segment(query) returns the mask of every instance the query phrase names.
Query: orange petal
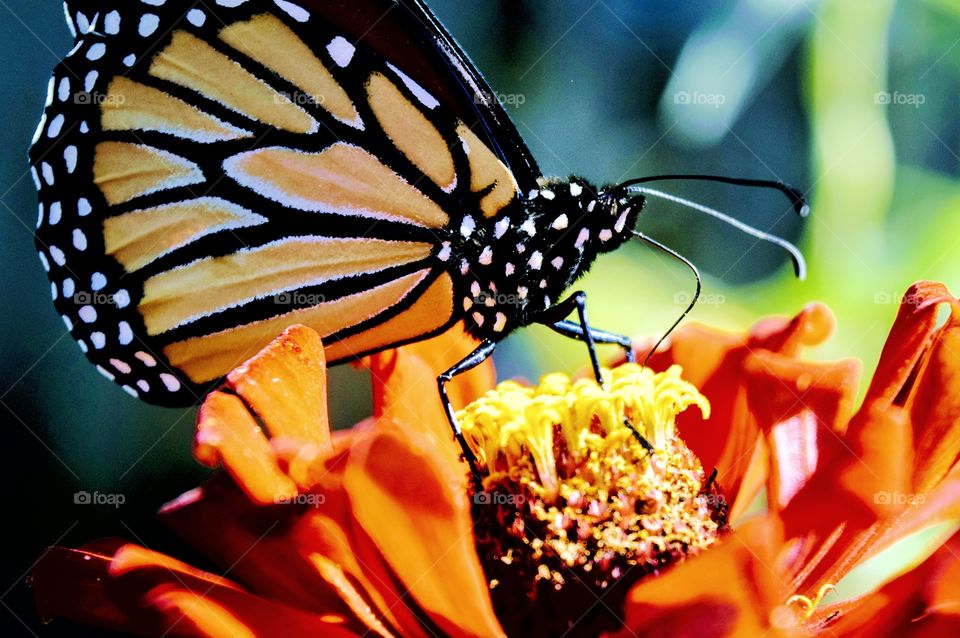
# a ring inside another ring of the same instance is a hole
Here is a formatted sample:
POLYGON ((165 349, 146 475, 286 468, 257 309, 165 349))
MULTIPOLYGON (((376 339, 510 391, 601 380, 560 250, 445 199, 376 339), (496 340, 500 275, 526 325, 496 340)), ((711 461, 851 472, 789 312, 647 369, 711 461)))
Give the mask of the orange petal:
POLYGON ((921 493, 929 491, 949 473, 960 457, 960 304, 953 300, 951 315, 946 324, 937 333, 916 384, 910 403, 911 416, 913 423, 917 462, 913 478, 914 489, 921 493))
POLYGON ((40 560, 31 578, 40 612, 45 618, 63 617, 77 622, 144 636, 170 636, 216 638, 252 636, 266 638, 294 635, 320 635, 340 638, 360 635, 337 616, 310 614, 251 595, 229 581, 190 567, 182 563, 138 546, 124 545, 112 555, 90 551, 53 548, 40 560))
MULTIPOLYGON (((455 442, 437 389, 436 378, 475 349, 479 343, 464 333, 459 325, 434 338, 377 354, 366 359, 373 379, 374 416, 425 434, 436 449, 438 458, 443 458, 453 476, 466 476, 466 466, 460 461, 461 449, 455 442)), ((463 407, 493 387, 495 376, 492 358, 470 371, 455 377, 446 387, 454 409, 463 407)))
MULTIPOLYGON (((830 626, 829 634, 844 638, 860 637, 919 638, 931 638, 960 635, 960 562, 957 558, 960 547, 960 535, 956 535, 922 563, 887 583, 880 589, 846 605, 837 622, 830 626)), ((832 613, 828 606, 821 613, 832 613)))
POLYGON ((618 634, 619 638, 635 637, 710 638, 741 638, 789 636, 793 612, 779 606, 787 597, 787 584, 780 581, 775 562, 775 552, 779 542, 779 532, 773 519, 760 519, 749 522, 726 538, 721 544, 668 570, 660 575, 643 580, 629 592, 625 605, 625 628, 618 634))
POLYGON ((275 503, 292 498, 297 494, 297 486, 281 469, 271 446, 260 426, 238 397, 217 391, 208 395, 199 411, 194 450, 194 455, 200 462, 212 467, 220 462, 236 482, 254 502, 264 504, 275 503))
POLYGON ((299 553, 290 533, 290 528, 301 514, 301 508, 290 506, 266 508, 251 502, 227 477, 221 475, 166 505, 160 512, 161 520, 192 547, 224 569, 229 569, 232 576, 257 593, 309 611, 350 616, 350 610, 342 602, 339 591, 323 578, 318 576, 311 562, 299 553))
POLYGON ((458 461, 460 449, 453 439, 437 388, 436 377, 439 373, 435 368, 412 352, 402 348, 381 353, 370 357, 369 364, 373 380, 374 416, 379 420, 388 420, 413 431, 423 433, 436 449, 438 458, 446 459, 451 471, 466 474, 466 466, 458 461))
MULTIPOLYGON (((481 344, 465 332, 462 324, 457 324, 447 331, 431 339, 404 346, 401 350, 411 353, 435 370, 434 378, 454 365, 472 352, 481 344)), ((496 380, 495 370, 492 359, 488 358, 485 362, 473 369, 455 377, 447 386, 449 396, 454 409, 460 409, 493 388, 496 380)))
MULTIPOLYGON (((325 459, 326 472, 315 466, 315 476, 328 484, 305 495, 313 498, 309 507, 291 504, 267 508, 253 503, 226 477, 216 477, 201 488, 188 493, 164 507, 161 513, 162 520, 197 550, 225 568, 256 592, 309 611, 332 612, 357 619, 373 634, 384 636, 394 635, 385 625, 407 629, 406 634, 412 636, 424 635, 418 619, 406 610, 400 593, 388 598, 381 595, 378 586, 389 588, 395 580, 388 565, 384 564, 363 531, 355 528, 349 506, 337 484, 345 456, 341 453, 325 459)), ((346 447, 354 437, 355 431, 338 436, 340 444, 346 447)))
POLYGON ((865 396, 864 405, 879 401, 883 405, 893 405, 904 391, 909 391, 910 378, 923 353, 932 341, 937 319, 937 309, 940 303, 956 303, 946 287, 939 283, 923 281, 916 283, 908 289, 903 298, 896 318, 882 352, 872 381, 865 396))
MULTIPOLYGON (((823 304, 811 304, 793 318, 769 318, 758 322, 746 337, 735 336, 695 324, 681 327, 671 339, 669 348, 650 357, 653 369, 664 369, 675 362, 684 368, 684 378, 696 385, 711 402, 712 416, 706 423, 697 411, 687 411, 678 417, 678 428, 687 445, 696 453, 707 471, 714 467, 718 468, 718 482, 730 502, 736 503, 741 480, 747 471, 761 433, 760 426, 751 410, 745 385, 744 369, 748 358, 759 352, 770 351, 792 357, 804 346, 816 345, 828 337, 834 328, 833 316, 823 304)), ((777 392, 790 396, 785 387, 777 392)))
POLYGON ((291 438, 301 445, 314 445, 324 454, 332 448, 328 418, 326 388, 326 367, 323 346, 318 333, 307 327, 298 325, 291 327, 258 354, 231 372, 227 378, 227 383, 260 417, 274 439, 291 438))
POLYGON ((445 465, 435 459, 435 451, 425 439, 387 422, 380 422, 370 436, 358 441, 351 450, 343 476, 343 487, 350 499, 353 515, 430 620, 442 633, 452 636, 503 636, 493 612, 487 583, 476 555, 469 506, 460 482, 452 481, 445 465))
POLYGON ((818 465, 822 445, 821 438, 838 439, 852 413, 860 369, 859 362, 851 360, 834 363, 803 362, 781 354, 759 350, 745 360, 744 379, 749 407, 759 427, 767 436, 771 451, 771 466, 768 500, 772 509, 781 510, 812 476, 818 465))
POLYGON ((300 553, 310 560, 316 572, 341 591, 341 596, 357 616, 377 633, 395 632, 408 638, 430 638, 418 615, 418 610, 406 591, 401 589, 391 566, 351 515, 349 502, 345 494, 327 491, 329 499, 323 509, 310 510, 294 528, 292 537, 300 553))

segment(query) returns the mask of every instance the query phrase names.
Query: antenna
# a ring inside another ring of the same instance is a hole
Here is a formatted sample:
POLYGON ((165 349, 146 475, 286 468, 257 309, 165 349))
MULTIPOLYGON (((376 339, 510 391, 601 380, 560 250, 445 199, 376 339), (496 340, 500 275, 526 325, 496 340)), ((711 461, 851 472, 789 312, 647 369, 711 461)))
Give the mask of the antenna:
POLYGON ((612 190, 625 189, 641 184, 658 181, 675 180, 698 181, 709 181, 753 188, 764 188, 776 190, 787 196, 793 206, 796 213, 802 217, 808 216, 810 212, 810 207, 801 191, 780 181, 739 178, 734 178, 722 176, 691 174, 667 174, 665 175, 642 177, 629 180, 617 186, 612 190))
POLYGON ((647 354, 643 362, 645 368, 650 358, 683 320, 692 310, 696 304, 700 296, 702 288, 702 282, 700 274, 696 266, 689 260, 676 251, 639 231, 631 230, 634 236, 686 265, 693 273, 696 279, 696 289, 691 301, 683 312, 657 342, 647 354))
MULTIPOLYGON (((760 230, 716 209, 670 194, 647 188, 639 188, 629 182, 614 188, 624 188, 629 191, 670 201, 684 206, 720 220, 757 239, 774 244, 784 249, 791 257, 794 267, 796 276, 801 280, 806 279, 806 263, 802 254, 795 245, 779 237, 760 230)), ((804 202, 803 210, 809 210, 804 202)), ((801 211, 801 215, 806 214, 801 211)), ((677 254, 680 258, 686 260, 677 254)))

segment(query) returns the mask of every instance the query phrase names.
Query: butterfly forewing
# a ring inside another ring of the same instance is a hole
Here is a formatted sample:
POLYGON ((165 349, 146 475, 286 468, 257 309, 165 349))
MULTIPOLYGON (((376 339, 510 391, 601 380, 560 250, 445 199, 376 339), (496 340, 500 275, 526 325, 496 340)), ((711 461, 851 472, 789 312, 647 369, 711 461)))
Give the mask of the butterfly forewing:
POLYGON ((224 0, 216 3, 69 2, 67 9, 78 35, 78 45, 55 70, 48 104, 30 155, 42 201, 36 241, 43 264, 49 269, 56 306, 89 359, 130 393, 156 403, 186 404, 294 322, 310 325, 323 335, 331 363, 438 333, 459 319, 456 238, 464 217, 493 220, 514 214, 520 191, 534 182, 535 164, 480 78, 425 8, 415 2, 288 2, 224 0))

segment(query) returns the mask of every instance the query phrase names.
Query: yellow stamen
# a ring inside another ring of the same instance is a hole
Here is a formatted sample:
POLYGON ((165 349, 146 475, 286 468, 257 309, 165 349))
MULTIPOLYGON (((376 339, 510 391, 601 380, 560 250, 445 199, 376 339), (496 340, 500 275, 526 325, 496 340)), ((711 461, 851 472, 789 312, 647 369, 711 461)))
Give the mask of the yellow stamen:
POLYGON ((594 610, 589 602, 602 594, 612 610, 634 582, 715 544, 726 523, 726 505, 716 485, 707 482, 701 463, 675 432, 677 414, 694 405, 708 418, 710 404, 692 385, 682 379, 679 366, 658 374, 633 363, 603 371, 604 386, 591 379, 572 380, 563 374, 547 374, 535 388, 506 381, 458 413, 457 418, 485 476, 481 491, 472 496, 478 553, 491 586, 495 607, 509 635, 526 635, 530 625, 543 629, 543 635, 567 635, 571 622, 590 614, 591 622, 578 622, 582 635, 595 635, 615 629, 622 620, 594 610), (537 605, 522 604, 536 599, 537 605))
POLYGON ((797 605, 801 608, 803 620, 807 620, 811 617, 826 595, 835 589, 834 584, 826 583, 820 587, 816 595, 813 599, 803 595, 796 594, 788 598, 786 602, 787 606, 797 605))
POLYGON ((612 370, 604 370, 605 388, 590 379, 573 380, 560 373, 545 376, 536 389, 507 381, 457 414, 458 421, 481 466, 487 468, 491 475, 501 472, 508 473, 528 456, 533 462, 548 501, 556 498, 560 487, 555 450, 559 447, 568 453, 572 462, 578 465, 591 457, 607 457, 632 446, 641 457, 645 452, 626 421, 657 450, 665 450, 675 436, 675 417, 690 405, 696 405, 706 419, 710 416, 709 402, 690 384, 682 379, 679 365, 660 374, 635 364, 626 364, 612 370))

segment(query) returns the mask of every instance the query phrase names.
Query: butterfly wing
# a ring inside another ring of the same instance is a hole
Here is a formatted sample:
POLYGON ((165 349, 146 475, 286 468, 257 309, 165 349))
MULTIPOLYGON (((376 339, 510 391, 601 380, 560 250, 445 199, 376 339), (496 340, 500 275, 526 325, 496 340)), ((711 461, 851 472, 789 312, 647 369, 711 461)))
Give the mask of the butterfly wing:
POLYGON ((46 108, 30 154, 41 202, 36 239, 41 259, 50 274, 55 305, 88 358, 129 393, 158 404, 191 404, 212 384, 294 322, 310 325, 324 336, 329 361, 338 362, 442 331, 462 317, 452 301, 458 294, 457 231, 465 214, 493 218, 516 210, 520 191, 535 180, 536 165, 486 86, 427 10, 417 2, 306 2, 222 0, 212 7, 186 2, 151 3, 71 2, 66 6, 79 42, 54 72, 46 108))

